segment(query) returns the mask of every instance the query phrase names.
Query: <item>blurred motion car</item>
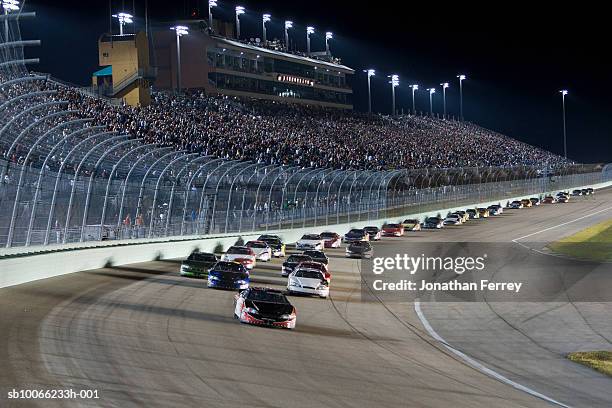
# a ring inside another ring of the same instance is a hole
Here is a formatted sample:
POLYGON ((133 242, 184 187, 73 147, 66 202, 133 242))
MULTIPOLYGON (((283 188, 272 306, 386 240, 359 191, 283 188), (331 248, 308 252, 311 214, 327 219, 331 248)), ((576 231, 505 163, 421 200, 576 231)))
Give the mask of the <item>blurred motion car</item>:
POLYGON ((401 224, 404 229, 404 231, 417 231, 421 230, 421 225, 418 219, 405 219, 401 224))
POLYGON ((337 248, 341 246, 341 242, 342 240, 340 235, 334 232, 324 232, 320 234, 322 238, 324 241, 324 247, 327 248, 337 248))
POLYGON ((296 269, 295 268, 301 263, 304 262, 312 261, 312 258, 310 256, 301 254, 291 254, 287 259, 282 265, 281 272, 281 276, 287 276, 296 269))
POLYGON ((489 209, 482 207, 477 209, 481 218, 488 218, 490 215, 489 209))
POLYGON ((328 266, 329 263, 329 259, 325 253, 321 251, 312 250, 308 250, 303 252, 303 254, 310 257, 312 261, 318 262, 328 266))
POLYGON ((368 241, 369 239, 369 234, 363 229, 352 229, 344 235, 344 242, 348 243, 358 241, 368 241))
POLYGON ((466 209, 466 213, 468 214, 470 220, 471 219, 477 219, 481 217, 476 209, 466 209))
POLYGON ((385 236, 389 236, 400 237, 404 235, 404 229, 402 225, 398 223, 389 223, 391 224, 387 224, 383 225, 382 230, 382 234, 385 236))
POLYGON ((522 209, 524 206, 522 202, 517 200, 510 202, 509 208, 514 209, 522 209))
POLYGON ((443 220, 439 217, 428 217, 424 220, 423 224, 423 228, 428 229, 439 229, 443 228, 443 220))
POLYGON ((444 225, 459 225, 462 223, 460 217, 457 215, 450 214, 443 220, 444 225))
POLYGON ((329 283, 325 278, 324 274, 320 270, 301 268, 303 267, 299 267, 288 276, 287 290, 289 294, 302 294, 315 295, 325 299, 329 294, 329 283))
POLYGON ((286 246, 280 237, 276 235, 272 235, 264 234, 259 237, 257 241, 264 241, 271 249, 273 257, 284 257, 286 254, 286 246))
POLYGON ((237 262, 218 261, 208 272, 208 280, 207 285, 209 288, 236 289, 241 290, 249 288, 249 271, 241 264, 237 262))
POLYGON ((351 258, 355 258, 368 259, 372 257, 373 253, 373 249, 372 245, 368 242, 363 241, 359 241, 350 244, 346 249, 345 254, 346 252, 346 257, 351 258))
POLYGON ((193 252, 188 258, 181 263, 180 271, 180 275, 183 276, 197 278, 203 278, 211 267, 216 264, 218 260, 217 256, 211 253, 199 252, 193 252))
POLYGON ((458 210, 454 212, 451 214, 458 215, 461 219, 462 223, 463 223, 469 220, 469 214, 467 214, 467 212, 462 210, 458 210))
POLYGON ((222 261, 234 261, 240 263, 248 269, 253 269, 256 263, 256 258, 255 254, 251 248, 244 246, 231 246, 221 258, 222 261))
POLYGON ((529 199, 522 199, 521 202, 524 208, 532 207, 533 205, 531 200, 529 199))
POLYGON ((582 194, 582 190, 580 189, 576 189, 572 191, 571 195, 574 196, 581 196, 582 194))
POLYGON ((310 249, 319 250, 323 250, 324 246, 324 239, 318 234, 305 234, 296 244, 296 248, 301 250, 310 249))
POLYGON ((539 206, 540 204, 540 199, 537 197, 532 197, 528 200, 530 200, 533 206, 539 206))
POLYGON ((266 242, 257 240, 255 241, 249 241, 244 245, 249 248, 254 252, 256 259, 261 261, 266 262, 270 261, 272 257, 272 251, 266 242))
POLYGON ((544 204, 553 204, 557 202, 557 199, 555 197, 548 195, 550 196, 546 196, 543 201, 544 204))
POLYGON ((558 195, 557 202, 560 203, 565 203, 569 202, 570 197, 567 195, 560 195, 559 197, 558 195))
POLYGON ((235 296, 234 316, 242 323, 265 326, 286 328, 291 329, 295 328, 297 317, 296 309, 289 301, 285 295, 279 290, 259 287, 250 287, 235 296))
POLYGON ((374 226, 367 226, 363 228, 368 235, 370 241, 377 241, 381 239, 381 236, 382 232, 378 227, 374 226))
POLYGON ((504 210, 502 205, 498 203, 499 204, 494 204, 489 207, 490 208, 495 208, 496 210, 496 215, 498 215, 503 214, 504 210))

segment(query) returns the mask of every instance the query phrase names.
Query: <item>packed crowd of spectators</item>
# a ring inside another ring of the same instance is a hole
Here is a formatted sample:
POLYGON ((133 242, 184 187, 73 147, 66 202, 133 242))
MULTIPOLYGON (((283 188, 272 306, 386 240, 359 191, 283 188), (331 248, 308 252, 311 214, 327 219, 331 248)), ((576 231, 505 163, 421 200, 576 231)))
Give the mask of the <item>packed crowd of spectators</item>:
POLYGON ((115 106, 104 100, 86 96, 70 88, 56 87, 58 91, 52 98, 68 101, 67 109, 77 112, 77 116, 94 118, 94 124, 104 126, 109 130, 128 134, 147 142, 222 158, 307 167, 324 167, 342 169, 368 169, 366 170, 532 165, 564 165, 564 159, 554 154, 470 123, 446 120, 424 116, 399 116, 394 118, 299 105, 257 100, 240 100, 233 98, 206 95, 201 91, 189 91, 179 96, 163 92, 153 92, 151 105, 145 107, 115 106))

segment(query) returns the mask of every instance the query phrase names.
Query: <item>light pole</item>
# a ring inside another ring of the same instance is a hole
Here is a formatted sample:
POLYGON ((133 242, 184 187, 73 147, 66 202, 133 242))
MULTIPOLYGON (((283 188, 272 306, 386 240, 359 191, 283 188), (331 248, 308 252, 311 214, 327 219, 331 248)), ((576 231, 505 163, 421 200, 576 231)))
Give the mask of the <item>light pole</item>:
POLYGON ((430 112, 430 116, 433 116, 433 94, 436 92, 435 88, 428 88, 427 91, 429 91, 430 112))
POLYGON ((181 89, 181 59, 180 38, 184 35, 188 35, 189 31, 188 27, 178 25, 180 26, 171 27, 171 30, 174 30, 176 35, 177 57, 177 93, 180 93, 181 89))
POLYGON ((267 40, 267 36, 266 23, 270 21, 271 21, 271 14, 263 14, 262 24, 263 34, 262 38, 263 40, 264 45, 265 44, 267 40))
POLYGON ((213 21, 212 12, 212 8, 217 6, 217 0, 208 0, 208 15, 209 29, 212 30, 213 21))
POLYGON ((373 69, 362 70, 364 71, 362 72, 367 73, 368 96, 368 112, 371 116, 372 111, 371 96, 371 77, 376 75, 375 74, 375 70, 373 69))
POLYGON ((329 41, 331 39, 333 39, 333 33, 331 32, 326 32, 325 39, 326 47, 326 51, 327 55, 332 55, 330 54, 329 41))
POLYGON ((396 116, 395 101, 395 88, 400 85, 399 84, 399 76, 395 74, 393 75, 387 76, 392 79, 388 82, 391 84, 392 96, 392 116, 396 116))
POLYGON ((307 55, 310 55, 311 48, 310 41, 310 35, 314 33, 315 31, 314 27, 310 26, 308 26, 306 30, 307 46, 307 55))
POLYGON ((120 36, 124 36, 124 25, 133 23, 133 16, 127 13, 122 12, 117 14, 111 15, 114 17, 118 19, 120 31, 120 36))
POLYGON ((419 88, 419 86, 415 84, 411 85, 409 85, 412 91, 412 109, 413 115, 416 115, 415 102, 415 90, 416 92, 419 88))
POLYGON ((236 6, 235 8, 236 28, 236 37, 239 41, 240 37, 240 15, 244 14, 245 12, 245 7, 241 6, 236 6))
POLYGON ((288 53, 289 49, 289 42, 288 29, 293 28, 293 22, 288 20, 286 20, 284 25, 285 29, 284 28, 285 40, 286 50, 288 53))
MULTIPOLYGON (((8 15, 10 12, 19 10, 19 2, 16 0, 2 0, 1 3, 3 10, 5 15, 8 15)), ((5 24, 4 22, 5 30, 5 42, 9 42, 8 35, 9 37, 9 25, 8 18, 5 18, 5 24)))
POLYGON ((462 85, 462 81, 466 79, 466 75, 461 74, 456 76, 459 80, 460 94, 460 121, 463 121, 464 118, 463 113, 463 102, 462 85))
POLYGON ((567 158, 567 150, 566 119, 565 97, 568 93, 569 92, 566 90, 562 90, 558 92, 560 92, 562 96, 562 108, 563 130, 563 136, 564 152, 564 156, 566 160, 567 158))
POLYGON ((439 84, 442 86, 443 94, 443 118, 446 119, 446 88, 450 87, 449 86, 449 83, 445 83, 447 82, 439 84))

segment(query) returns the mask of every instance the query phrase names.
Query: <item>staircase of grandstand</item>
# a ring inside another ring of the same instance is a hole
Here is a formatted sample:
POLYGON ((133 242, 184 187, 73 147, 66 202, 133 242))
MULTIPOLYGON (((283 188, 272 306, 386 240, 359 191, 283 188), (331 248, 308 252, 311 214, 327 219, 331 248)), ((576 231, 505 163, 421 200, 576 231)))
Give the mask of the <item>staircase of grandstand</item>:
MULTIPOLYGON (((65 84, 28 71, 27 64, 36 61, 24 59, 23 47, 37 45, 37 41, 20 41, 19 18, 35 18, 34 13, 17 13, 0 16, 8 25, 9 37, 0 42, 0 244, 6 247, 58 244, 87 241, 203 235, 326 225, 399 216, 406 213, 428 211, 450 205, 496 199, 596 183, 612 177, 609 167, 561 164, 557 165, 376 170, 288 165, 258 159, 232 160, 223 156, 148 140, 123 129, 118 130, 101 119, 87 116, 71 98, 80 95, 65 84)), ((108 107, 112 115, 127 116, 120 106, 108 107)), ((447 126, 427 120, 433 126, 447 126)))

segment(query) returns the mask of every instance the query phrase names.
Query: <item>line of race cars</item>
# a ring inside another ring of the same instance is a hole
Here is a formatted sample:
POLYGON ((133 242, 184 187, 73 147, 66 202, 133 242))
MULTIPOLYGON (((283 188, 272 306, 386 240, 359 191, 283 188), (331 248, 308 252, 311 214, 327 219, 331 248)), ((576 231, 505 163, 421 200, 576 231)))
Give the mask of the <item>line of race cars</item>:
MULTIPOLYGON (((313 233, 304 234, 296 243, 295 248, 302 253, 290 254, 281 266, 281 276, 287 277, 286 292, 270 288, 250 286, 250 273, 258 261, 269 262, 273 257, 282 258, 286 257, 286 245, 279 236, 266 234, 260 236, 257 240, 249 241, 242 245, 231 246, 220 258, 213 253, 194 252, 180 265, 180 276, 197 278, 207 278, 207 287, 240 291, 235 297, 234 317, 244 323, 294 329, 297 317, 295 308, 285 295, 307 295, 327 298, 330 292, 331 276, 329 269, 329 260, 324 249, 341 248, 343 241, 346 245, 345 254, 347 258, 369 258, 373 256, 371 241, 377 241, 384 237, 402 237, 408 231, 418 231, 422 229, 440 229, 450 225, 460 225, 471 220, 500 215, 504 212, 504 208, 500 203, 486 207, 470 208, 449 213, 445 218, 438 216, 426 217, 422 222, 417 219, 407 219, 397 223, 386 223, 380 228, 373 226, 352 229, 342 236, 336 232, 328 231, 319 234, 313 233)), ((549 195, 542 200, 537 197, 509 202, 505 206, 509 209, 520 209, 545 204, 565 203, 573 196, 591 195, 595 192, 591 188, 566 192, 559 192, 555 196, 549 195)))

